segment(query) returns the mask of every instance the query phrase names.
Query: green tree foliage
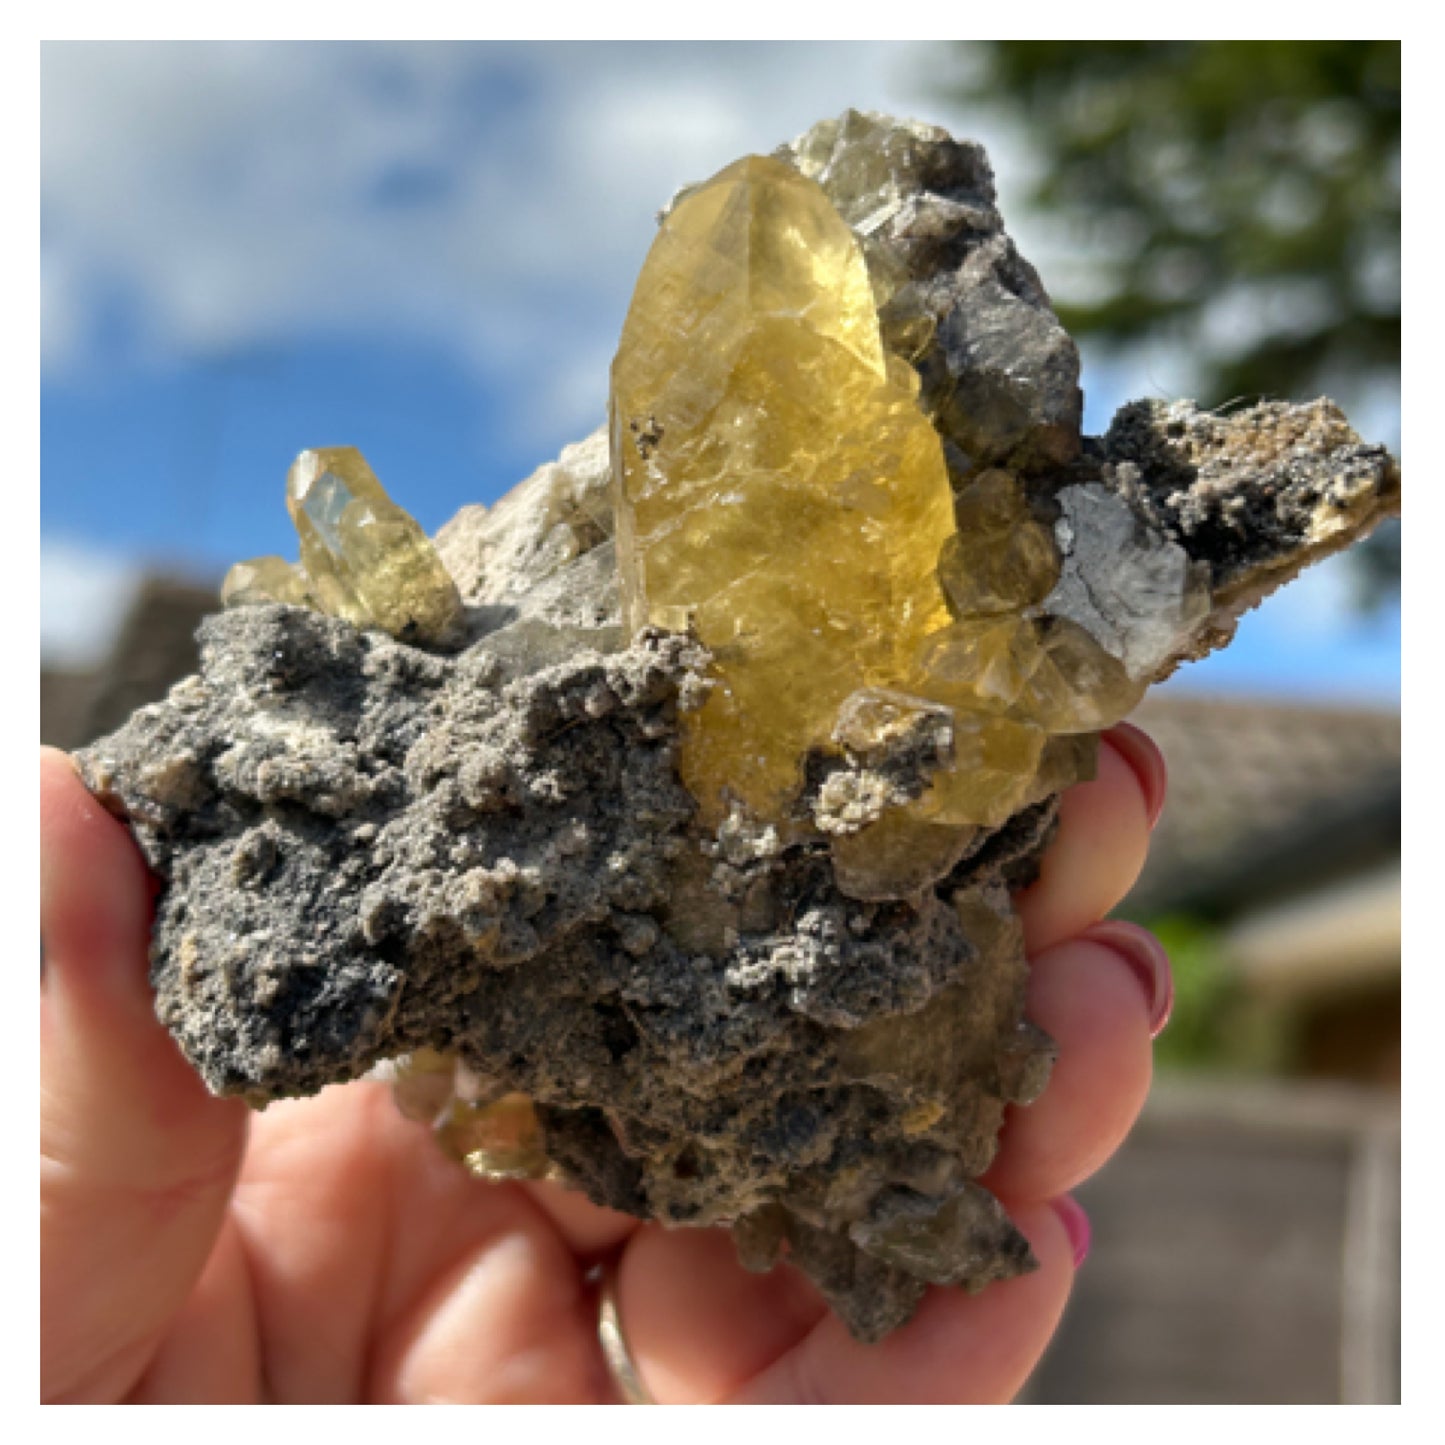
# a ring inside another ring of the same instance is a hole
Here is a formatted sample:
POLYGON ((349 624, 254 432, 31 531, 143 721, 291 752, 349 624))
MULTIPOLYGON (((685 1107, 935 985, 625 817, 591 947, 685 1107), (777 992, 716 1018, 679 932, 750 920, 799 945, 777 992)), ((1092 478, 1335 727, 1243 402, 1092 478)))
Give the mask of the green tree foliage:
POLYGON ((1240 1073, 1281 1073, 1289 1071, 1296 1051, 1294 1019, 1289 1010, 1252 999, 1227 961, 1217 928, 1204 919, 1179 914, 1138 919, 1155 933, 1169 955, 1175 984, 1175 1005, 1170 1024, 1155 1043, 1155 1062, 1160 1069, 1240 1073))
MULTIPOLYGON (((1040 164, 1031 202, 1065 228, 1072 263, 1052 299, 1072 334, 1114 351, 1172 344, 1188 357, 1196 400, 1209 407, 1331 394, 1349 410, 1398 393, 1400 342, 1400 44, 1396 41, 1297 41, 971 42, 965 95, 1021 128, 1040 164)), ((1399 570, 1399 529, 1391 524, 1355 555, 1363 602, 1377 603, 1395 592, 1399 570)))
POLYGON ((1200 403, 1214 406, 1265 395, 1301 397, 1331 387, 1394 382, 1399 366, 1400 44, 1393 41, 1316 41, 1084 42, 987 42, 970 93, 1022 125, 1042 165, 1032 202, 1068 223, 1089 258, 1087 285, 1055 298, 1064 322, 1074 334, 1120 345, 1165 338, 1187 345, 1200 370, 1200 403))

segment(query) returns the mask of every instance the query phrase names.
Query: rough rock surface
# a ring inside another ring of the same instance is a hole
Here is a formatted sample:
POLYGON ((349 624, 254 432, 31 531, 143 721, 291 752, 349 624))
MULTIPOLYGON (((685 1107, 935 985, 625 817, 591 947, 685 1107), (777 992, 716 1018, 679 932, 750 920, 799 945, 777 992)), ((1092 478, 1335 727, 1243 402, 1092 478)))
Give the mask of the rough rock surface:
POLYGON ((1034 469, 1069 463, 1079 450, 1083 401, 1078 350, 1055 316, 1040 278, 1006 235, 987 154, 975 142, 955 140, 937 127, 851 111, 836 121, 822 122, 777 154, 820 183, 844 218, 865 241, 879 288, 889 295, 880 316, 889 348, 909 357, 923 378, 922 404, 949 442, 957 470, 997 465, 1034 469))
MULTIPOLYGON (((1006 1103, 1032 1100, 1045 1084, 1053 1047, 1022 1015, 1027 970, 1008 892, 1030 877, 1056 815, 1056 789, 1086 766, 1093 739, 1065 739, 1031 802, 998 829, 938 829, 937 852, 919 872, 916 831, 889 896, 852 886, 848 848, 889 849, 889 808, 917 794, 947 755, 939 718, 923 715, 882 746, 810 759, 802 842, 736 817, 705 833, 675 770, 680 720, 704 696, 709 657, 687 637, 649 630, 630 640, 619 624, 604 431, 548 464, 491 510, 466 507, 436 538, 466 605, 467 641, 458 651, 426 651, 300 607, 252 606, 206 620, 201 672, 78 758, 87 783, 129 825, 162 881, 152 952, 159 1013, 213 1090, 265 1102, 315 1090, 422 1048, 458 1056, 481 1099, 520 1093, 534 1100, 553 1170, 603 1204, 675 1224, 731 1224, 745 1264, 764 1270, 786 1249, 862 1339, 877 1339, 908 1319, 929 1282, 974 1288, 1032 1266, 1026 1243, 976 1180, 992 1159, 1006 1103)), ((1399 469, 1384 450, 1361 443, 1331 404, 1267 405, 1226 417, 1154 402, 1126 406, 1103 439, 1079 437, 1078 359, 1036 276, 1003 232, 983 151, 930 128, 849 114, 780 151, 816 178, 870 247, 899 336, 913 336, 927 410, 944 436, 952 472, 1003 464, 1025 477, 1034 514, 1053 529, 1066 566, 1046 609, 1083 625, 1136 676, 1155 678, 1227 641, 1240 613, 1310 562, 1346 545, 1399 508, 1399 469)))

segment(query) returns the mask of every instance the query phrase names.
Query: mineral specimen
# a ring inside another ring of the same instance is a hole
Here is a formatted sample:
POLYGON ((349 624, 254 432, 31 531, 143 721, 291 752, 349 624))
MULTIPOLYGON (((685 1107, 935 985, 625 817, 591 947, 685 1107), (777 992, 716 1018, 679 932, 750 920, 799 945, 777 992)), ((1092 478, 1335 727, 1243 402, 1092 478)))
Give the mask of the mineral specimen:
POLYGON ((227 581, 229 609, 202 626, 202 671, 78 757, 89 786, 125 820, 161 880, 151 965, 160 1015, 212 1089, 261 1104, 387 1067, 401 1103, 455 1157, 486 1178, 550 1177, 614 1208, 674 1225, 728 1225, 747 1266, 765 1270, 786 1251, 861 1339, 877 1339, 907 1320, 929 1284, 974 1288, 1032 1267, 1028 1246, 978 1180, 993 1158, 1005 1109, 1045 1087, 1053 1047, 1023 1016, 1027 965, 1010 894, 1034 875, 1064 787, 1091 769, 1097 733, 1179 663, 1227 643, 1242 610, 1399 508, 1399 469, 1383 448, 1362 444, 1330 402, 1262 405, 1226 416, 1151 401, 1125 406, 1103 438, 1081 438, 1077 353, 1003 229, 983 151, 933 128, 851 113, 678 197, 649 256, 615 367, 612 429, 566 451, 493 508, 467 507, 428 545, 378 501, 354 453, 318 453, 292 476, 307 579, 259 561, 227 581))
POLYGON ((421 644, 442 644, 456 635, 461 618, 461 600, 455 584, 416 521, 389 498, 360 452, 351 446, 304 451, 292 466, 287 481, 287 505, 300 539, 300 568, 271 555, 233 566, 222 587, 222 602, 229 607, 269 602, 316 606, 359 627, 377 627, 396 637, 421 644))

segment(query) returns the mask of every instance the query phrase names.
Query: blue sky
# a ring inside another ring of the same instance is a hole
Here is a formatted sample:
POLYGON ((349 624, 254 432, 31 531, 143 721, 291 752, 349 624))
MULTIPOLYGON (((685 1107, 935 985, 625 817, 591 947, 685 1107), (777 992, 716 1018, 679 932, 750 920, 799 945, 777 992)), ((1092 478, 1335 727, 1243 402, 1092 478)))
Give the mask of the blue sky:
MULTIPOLYGON (((1032 161, 1017 137, 941 94, 969 58, 939 44, 93 44, 45 46, 42 63, 42 650, 55 663, 82 663, 104 646, 139 567, 158 564, 212 581, 237 557, 296 550, 283 502, 285 468, 304 446, 359 445, 390 490, 432 530, 466 502, 491 500, 602 420, 608 363, 658 207, 674 190, 748 151, 764 150, 850 105, 915 115, 984 141, 993 157, 1009 228, 1056 292, 1075 281, 1069 237, 1020 205, 1032 161)), ((1175 687, 1396 701, 1399 688, 1399 609, 1360 619, 1350 607, 1346 570, 1327 563, 1245 620, 1234 648, 1182 672, 1175 687)), ((1106 365, 1085 353, 1088 426, 1097 431, 1130 395, 1189 393, 1188 359, 1164 353, 1106 365)), ((1394 399, 1367 399, 1355 418, 1369 439, 1398 439, 1394 399)))

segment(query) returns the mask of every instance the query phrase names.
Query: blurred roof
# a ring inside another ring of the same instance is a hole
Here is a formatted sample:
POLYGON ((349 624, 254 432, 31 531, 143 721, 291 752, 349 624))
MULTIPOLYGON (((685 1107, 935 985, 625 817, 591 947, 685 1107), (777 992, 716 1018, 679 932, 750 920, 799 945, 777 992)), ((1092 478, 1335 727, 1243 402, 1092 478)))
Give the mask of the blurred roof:
POLYGON ((1129 912, 1146 913, 1178 909, 1226 915, 1374 868, 1399 854, 1400 718, 1397 711, 1375 708, 1228 699, 1165 693, 1147 697, 1132 718, 1161 746, 1169 771, 1169 799, 1153 839, 1149 864, 1129 901, 1129 912))

